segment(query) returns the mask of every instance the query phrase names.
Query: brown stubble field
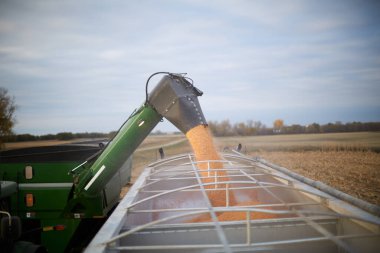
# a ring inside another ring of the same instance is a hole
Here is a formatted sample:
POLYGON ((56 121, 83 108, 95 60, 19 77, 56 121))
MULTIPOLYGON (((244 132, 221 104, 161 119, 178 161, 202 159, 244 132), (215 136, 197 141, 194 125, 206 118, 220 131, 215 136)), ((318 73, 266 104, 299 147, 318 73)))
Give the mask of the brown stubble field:
POLYGON ((262 136, 248 137, 230 137, 216 138, 216 143, 221 147, 235 147, 240 143, 243 145, 242 152, 251 156, 260 157, 266 160, 291 170, 299 174, 324 183, 356 197, 367 201, 373 204, 380 205, 380 133, 373 133, 366 132, 362 133, 341 133, 327 134, 295 135, 262 136))
POLYGON ((353 196, 367 201, 373 204, 380 205, 380 154, 370 151, 310 151, 288 152, 274 151, 276 152, 255 152, 254 155, 257 155, 273 163, 280 165, 293 171, 299 174, 324 183, 353 196))

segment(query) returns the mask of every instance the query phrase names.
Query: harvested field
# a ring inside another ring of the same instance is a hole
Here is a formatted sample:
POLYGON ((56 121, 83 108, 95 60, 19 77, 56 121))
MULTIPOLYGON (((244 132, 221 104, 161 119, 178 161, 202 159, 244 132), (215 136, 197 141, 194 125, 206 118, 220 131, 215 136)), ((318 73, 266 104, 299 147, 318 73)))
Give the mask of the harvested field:
POLYGON ((309 178, 320 181, 337 189, 373 204, 380 205, 380 133, 376 132, 362 132, 358 133, 307 134, 291 135, 256 136, 248 137, 225 137, 215 138, 220 150, 227 148, 236 148, 239 143, 243 144, 242 152, 251 156, 259 156, 273 163, 277 164, 309 178))
POLYGON ((170 143, 174 143, 184 141, 186 140, 185 136, 181 134, 174 134, 172 135, 149 135, 141 144, 138 149, 143 149, 141 150, 148 149, 158 149, 159 147, 166 146, 170 146, 170 143))
POLYGON ((315 134, 276 135, 265 136, 225 137, 217 137, 216 141, 220 147, 236 147, 240 142, 243 146, 243 151, 249 153, 253 151, 317 151, 322 150, 329 151, 346 150, 357 151, 370 150, 380 152, 380 132, 356 132, 354 133, 337 133, 315 134))
POLYGON ((45 146, 49 146, 65 144, 72 143, 78 141, 83 141, 83 139, 77 139, 75 140, 64 141, 56 140, 36 141, 15 142, 11 143, 5 143, 4 146, 4 150, 16 149, 23 148, 36 147, 45 146))
POLYGON ((299 174, 324 183, 353 196, 367 201, 373 204, 380 205, 380 154, 370 151, 317 151, 295 152, 263 152, 250 153, 254 156, 259 156, 273 163, 280 165, 293 171, 299 174))

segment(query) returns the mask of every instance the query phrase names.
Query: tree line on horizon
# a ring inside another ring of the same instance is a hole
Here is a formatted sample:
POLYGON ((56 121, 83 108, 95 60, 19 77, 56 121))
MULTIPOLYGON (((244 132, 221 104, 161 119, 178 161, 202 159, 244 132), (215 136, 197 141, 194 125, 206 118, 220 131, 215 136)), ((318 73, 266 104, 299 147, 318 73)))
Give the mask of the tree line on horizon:
POLYGON ((232 125, 229 120, 217 121, 209 121, 208 124, 214 136, 243 136, 264 135, 287 134, 331 133, 348 132, 369 132, 380 131, 380 122, 353 122, 343 123, 339 121, 332 123, 322 124, 314 123, 306 125, 295 124, 289 125, 285 125, 283 119, 278 119, 273 122, 273 126, 269 127, 259 121, 254 121, 250 120, 245 122, 239 122, 232 125))
MULTIPOLYGON (((231 124, 229 120, 215 121, 209 121, 209 126, 212 132, 216 136, 245 136, 262 135, 285 134, 320 133, 354 132, 371 131, 380 131, 380 122, 351 122, 343 124, 343 123, 339 121, 322 125, 315 123, 310 124, 305 126, 297 124, 293 124, 288 126, 284 124, 284 120, 280 119, 276 119, 273 123, 273 127, 268 127, 259 121, 247 120, 249 121, 231 124)), ((111 139, 116 135, 116 131, 108 133, 81 133, 63 132, 55 134, 38 135, 26 134, 14 134, 12 129, 16 121, 14 115, 17 106, 15 103, 15 98, 8 94, 8 90, 4 88, 0 87, 0 150, 3 142, 9 142, 33 141, 40 140, 69 140, 83 138, 104 138, 111 139)), ((166 134, 158 130, 151 134, 166 134)))
POLYGON ((66 140, 81 139, 86 138, 90 139, 95 138, 103 138, 108 139, 112 137, 115 133, 116 132, 104 133, 93 132, 89 133, 87 132, 83 133, 61 132, 60 133, 54 134, 39 135, 25 134, 17 134, 9 135, 4 137, 4 142, 12 142, 33 141, 55 140, 66 140))
MULTIPOLYGON (((243 136, 266 135, 291 134, 324 133, 355 132, 369 132, 380 131, 380 122, 356 122, 342 123, 338 121, 334 123, 322 124, 314 123, 307 125, 291 124, 293 125, 285 125, 283 120, 277 118, 274 122, 272 127, 269 127, 259 121, 254 121, 250 120, 245 122, 240 122, 232 124, 229 120, 215 121, 209 121, 208 124, 213 135, 218 137, 223 136, 243 136)), ((47 140, 69 140, 85 138, 101 138, 110 139, 117 134, 116 130, 108 133, 90 132, 81 133, 63 132, 55 134, 38 135, 26 134, 16 134, 5 136, 4 142, 13 142, 47 140)), ((157 131, 151 134, 168 134, 157 129, 157 131)))

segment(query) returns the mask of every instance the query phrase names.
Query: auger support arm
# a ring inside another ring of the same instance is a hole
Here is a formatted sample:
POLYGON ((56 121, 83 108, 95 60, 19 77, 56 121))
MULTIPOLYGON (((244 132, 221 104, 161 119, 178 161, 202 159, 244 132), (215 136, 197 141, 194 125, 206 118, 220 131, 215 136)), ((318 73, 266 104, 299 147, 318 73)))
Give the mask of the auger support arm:
POLYGON ((167 118, 171 122, 180 130, 184 133, 195 126, 201 124, 207 124, 204 117, 197 98, 203 93, 196 88, 187 80, 182 76, 173 74, 165 75, 149 95, 148 101, 147 101, 131 115, 113 139, 89 168, 83 171, 79 176, 78 183, 75 185, 74 198, 95 196, 100 193, 106 184, 132 154, 163 117, 167 118))

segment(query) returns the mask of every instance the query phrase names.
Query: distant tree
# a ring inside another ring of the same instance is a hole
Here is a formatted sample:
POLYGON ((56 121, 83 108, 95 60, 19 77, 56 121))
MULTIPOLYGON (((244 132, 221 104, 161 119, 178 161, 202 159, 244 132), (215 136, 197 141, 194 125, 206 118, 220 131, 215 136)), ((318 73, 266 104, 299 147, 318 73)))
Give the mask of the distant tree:
POLYGON ((367 123, 363 123, 366 125, 362 127, 362 131, 380 131, 380 122, 369 122, 367 123))
POLYGON ((306 126, 306 132, 309 133, 320 133, 321 129, 320 130, 320 125, 317 123, 313 123, 311 124, 306 126))
POLYGON ((255 128, 255 122, 252 120, 248 120, 246 124, 246 135, 251 136, 256 134, 257 132, 255 128))
POLYGON ((264 133, 266 130, 266 126, 260 121, 254 121, 253 123, 253 127, 255 134, 259 135, 264 134, 264 133))
POLYGON ((330 123, 323 125, 317 123, 313 123, 305 126, 303 125, 295 124, 288 126, 284 125, 284 121, 281 118, 273 122, 273 128, 269 127, 259 121, 249 120, 245 122, 237 122, 231 126, 230 122, 227 119, 220 122, 216 121, 209 121, 209 126, 212 132, 215 136, 234 136, 238 135, 243 136, 262 135, 285 134, 317 133, 329 133, 348 132, 371 131, 380 131, 380 122, 354 122, 344 123, 337 121, 334 123, 330 123))
POLYGON ((248 120, 246 123, 242 122, 235 123, 232 130, 232 135, 249 136, 256 135, 255 122, 251 120, 248 120))
POLYGON ((233 135, 232 127, 229 120, 224 120, 220 123, 219 128, 220 128, 219 130, 221 134, 219 135, 224 136, 229 136, 233 135))
POLYGON ((305 133, 305 131, 306 127, 298 124, 292 124, 294 125, 284 127, 284 131, 283 132, 287 134, 296 134, 305 133))
POLYGON ((48 134, 40 136, 40 140, 53 140, 57 138, 57 136, 53 134, 48 134))
POLYGON ((29 141, 34 141, 38 139, 38 137, 30 134, 19 134, 21 135, 16 135, 16 139, 18 142, 29 141))
POLYGON ((217 133, 217 121, 213 121, 209 120, 208 122, 208 126, 210 130, 214 136, 218 136, 217 133))
POLYGON ((244 122, 240 122, 235 124, 233 129, 234 135, 238 135, 243 136, 247 135, 247 127, 245 123, 244 122))
POLYGON ((0 146, 2 143, 2 141, 5 136, 8 136, 12 134, 12 129, 15 123, 15 120, 14 113, 16 109, 16 106, 14 101, 14 97, 11 97, 8 93, 7 89, 0 87, 0 146))
POLYGON ((341 124, 328 123, 326 124, 321 126, 321 132, 328 133, 340 132, 339 131, 340 127, 341 129, 341 124))
POLYGON ((274 132, 279 133, 281 133, 281 131, 284 126, 284 121, 281 119, 276 119, 273 124, 273 128, 274 132))
POLYGON ((56 135, 58 140, 69 140, 74 139, 74 134, 70 132, 63 132, 59 133, 56 135))
POLYGON ((229 136, 234 135, 234 130, 229 121, 230 120, 224 120, 220 122, 220 123, 216 121, 208 121, 208 125, 213 135, 218 136, 229 136))

